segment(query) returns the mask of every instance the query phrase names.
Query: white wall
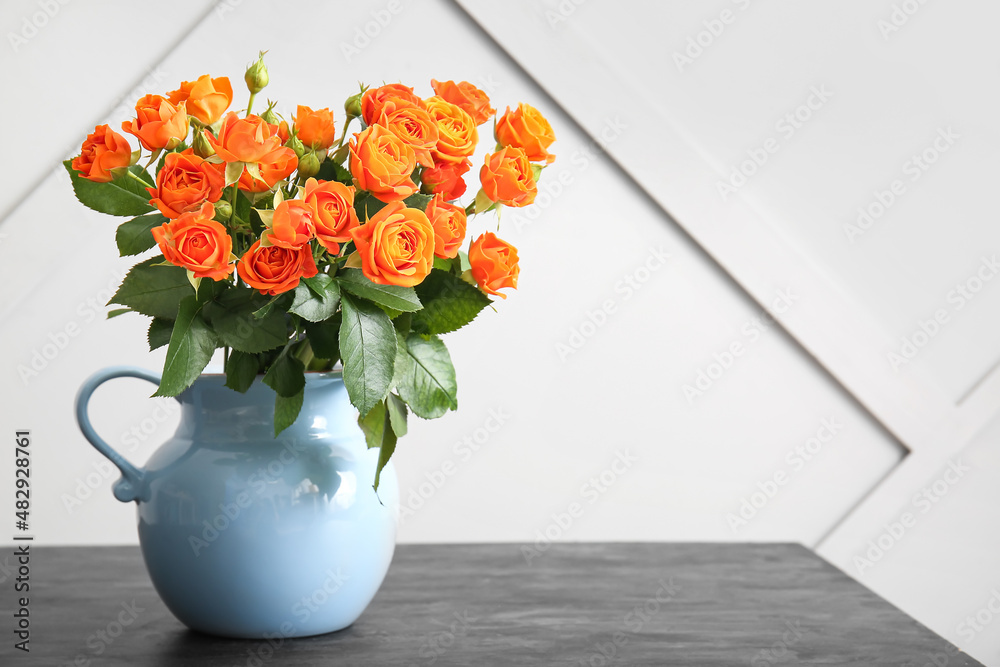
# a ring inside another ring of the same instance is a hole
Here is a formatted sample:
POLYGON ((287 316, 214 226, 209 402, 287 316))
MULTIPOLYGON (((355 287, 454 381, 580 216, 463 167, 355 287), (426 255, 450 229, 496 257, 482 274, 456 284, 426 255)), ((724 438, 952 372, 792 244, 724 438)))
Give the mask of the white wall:
MULTIPOLYGON (((58 160, 72 153, 88 131, 126 97, 167 90, 206 71, 240 81, 244 66, 259 49, 267 49, 272 84, 266 91, 288 113, 298 103, 337 109, 359 81, 403 80, 429 95, 429 79, 467 79, 489 90, 497 107, 528 101, 543 111, 557 130, 556 161, 542 183, 568 183, 536 206, 538 217, 507 211, 500 231, 522 251, 521 290, 448 340, 460 377, 461 410, 438 421, 414 423, 395 456, 404 503, 450 460, 458 471, 405 516, 401 542, 532 541, 552 523, 551 515, 582 499, 581 486, 610 465, 618 452, 630 452, 638 461, 559 537, 566 540, 792 540, 815 546, 901 459, 905 450, 790 337, 777 326, 759 329, 759 307, 537 87, 454 4, 441 0, 400 0, 401 11, 349 62, 341 50, 388 2, 298 3, 314 24, 331 25, 322 39, 277 38, 266 16, 286 4, 256 0, 216 5, 192 1, 175 4, 153 37, 133 3, 67 4, 25 45, 0 47, 0 90, 32 90, 5 106, 0 131, 6 154, 25 155, 25 163, 0 162, 6 188, 0 196, 0 285, 0 343, 7 352, 0 363, 0 421, 7 432, 28 426, 35 433, 34 530, 41 544, 135 543, 134 509, 112 499, 110 479, 93 473, 102 460, 78 433, 72 418, 72 399, 81 381, 99 367, 125 363, 158 369, 163 355, 146 351, 144 317, 94 318, 90 300, 102 302, 131 262, 115 257, 114 222, 77 204, 58 160), (743 526, 733 529, 727 516, 777 473, 790 480, 743 526), (689 401, 682 390, 737 342, 744 351, 704 394, 689 401), (37 376, 22 380, 17 369, 70 324, 80 329, 37 376), (577 352, 567 357, 556 349, 610 299, 616 309, 577 352), (468 459, 455 444, 476 434, 492 411, 508 415, 502 428, 468 459), (617 287, 655 252, 667 252, 670 260, 631 295, 617 287), (838 425, 835 437, 807 462, 797 463, 793 451, 830 421, 838 425), (143 53, 123 59, 114 41, 89 38, 104 31, 130 35, 143 53), (93 51, 85 61, 70 50, 83 39, 93 51)), ((175 416, 158 419, 170 401, 150 401, 146 384, 123 380, 101 389, 91 408, 96 428, 138 464, 173 430, 175 416)), ((611 140, 635 145, 645 134, 638 110, 623 103, 605 115, 611 140)), ((930 597, 916 590, 903 607, 954 640, 955 607, 927 613, 930 597)), ((3 32, 18 31, 40 5, 18 0, 0 9, 3 32)), ((968 606, 993 583, 979 575, 964 584, 968 606)), ((10 457, 0 459, 2 488, 13 478, 10 457)), ((975 647, 985 646, 996 633, 983 632, 975 647)), ((898 570, 887 560, 878 571, 887 575, 898 570)), ((802 299, 791 289, 792 315, 802 299)))

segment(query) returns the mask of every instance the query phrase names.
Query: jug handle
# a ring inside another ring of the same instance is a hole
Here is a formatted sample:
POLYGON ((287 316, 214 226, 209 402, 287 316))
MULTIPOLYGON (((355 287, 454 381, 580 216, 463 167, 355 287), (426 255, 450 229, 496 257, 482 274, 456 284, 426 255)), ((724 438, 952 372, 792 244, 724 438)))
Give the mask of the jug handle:
POLYGON ((88 412, 89 402, 95 390, 101 385, 109 380, 124 377, 138 378, 159 385, 161 378, 160 374, 137 367, 125 366, 112 366, 96 372, 82 384, 76 398, 76 417, 80 430, 89 442, 121 471, 122 477, 113 486, 113 494, 120 502, 129 502, 139 499, 145 470, 132 464, 116 451, 96 433, 91 423, 88 412))

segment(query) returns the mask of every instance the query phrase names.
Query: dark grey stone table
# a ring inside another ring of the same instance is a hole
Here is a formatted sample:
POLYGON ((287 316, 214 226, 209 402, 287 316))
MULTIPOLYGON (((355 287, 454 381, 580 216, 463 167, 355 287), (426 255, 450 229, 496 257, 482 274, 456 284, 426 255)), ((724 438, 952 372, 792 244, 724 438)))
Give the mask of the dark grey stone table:
POLYGON ((783 664, 955 666, 980 664, 802 546, 788 544, 562 544, 528 555, 519 544, 399 546, 385 584, 368 610, 351 628, 330 635, 279 642, 219 639, 190 632, 171 616, 152 589, 137 547, 31 549, 31 653, 12 650, 12 583, 9 573, 2 585, 0 665, 99 665, 136 667, 378 665, 547 665, 766 666, 783 664))

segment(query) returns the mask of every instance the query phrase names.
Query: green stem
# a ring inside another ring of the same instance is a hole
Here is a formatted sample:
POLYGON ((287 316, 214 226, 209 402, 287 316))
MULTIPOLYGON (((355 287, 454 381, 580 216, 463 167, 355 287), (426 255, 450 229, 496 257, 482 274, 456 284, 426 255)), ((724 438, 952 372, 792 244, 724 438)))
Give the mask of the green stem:
POLYGON ((337 145, 338 151, 343 145, 350 125, 353 121, 356 116, 348 116, 343 129, 343 132, 337 145))
POLYGON ((125 173, 130 177, 138 182, 144 186, 148 188, 154 188, 155 186, 146 182, 133 172, 131 170, 127 170, 125 173))
POLYGON ((231 212, 230 219, 229 217, 228 227, 232 230, 236 211, 236 201, 238 194, 238 189, 235 183, 231 186, 232 188, 232 193, 230 198, 231 212))
POLYGON ((251 111, 253 106, 256 95, 257 94, 251 91, 249 99, 246 113, 246 117, 250 117, 248 116, 251 115, 251 111))

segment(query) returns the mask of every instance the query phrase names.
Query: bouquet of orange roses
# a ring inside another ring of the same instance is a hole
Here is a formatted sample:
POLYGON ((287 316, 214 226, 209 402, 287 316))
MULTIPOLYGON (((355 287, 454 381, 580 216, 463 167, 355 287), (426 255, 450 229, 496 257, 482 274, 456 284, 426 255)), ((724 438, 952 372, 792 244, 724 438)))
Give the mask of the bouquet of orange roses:
POLYGON ((467 207, 455 202, 464 195, 480 126, 496 115, 486 94, 467 82, 431 82, 435 95, 424 100, 401 83, 365 89, 347 99, 339 137, 332 111, 299 105, 289 124, 270 101, 261 115, 252 114, 255 97, 269 82, 262 54, 244 73, 250 97, 244 114, 228 111, 234 96, 229 79, 203 76, 165 95, 145 95, 135 106, 136 116, 121 127, 138 141, 139 148, 104 124, 84 141, 80 156, 64 163, 79 201, 96 211, 129 218, 117 227, 116 240, 121 256, 160 251, 132 268, 109 303, 121 305, 109 317, 132 311, 152 318, 147 336, 150 348, 168 347, 158 396, 176 396, 195 381, 218 349, 222 347, 226 386, 245 393, 258 375, 275 391, 275 435, 294 422, 302 406, 305 372, 343 367, 343 379, 370 447, 380 447, 379 473, 392 454, 410 411, 422 418, 436 418, 458 407, 455 371, 441 336, 465 326, 505 288, 517 288, 518 250, 489 231, 478 236, 463 250, 469 217, 506 206, 523 207, 533 202, 541 169, 555 158, 546 150, 555 139, 550 124, 533 108, 522 103, 493 122, 497 149, 487 156, 479 172, 481 188, 467 207), (347 141, 354 120, 361 125, 347 141))

